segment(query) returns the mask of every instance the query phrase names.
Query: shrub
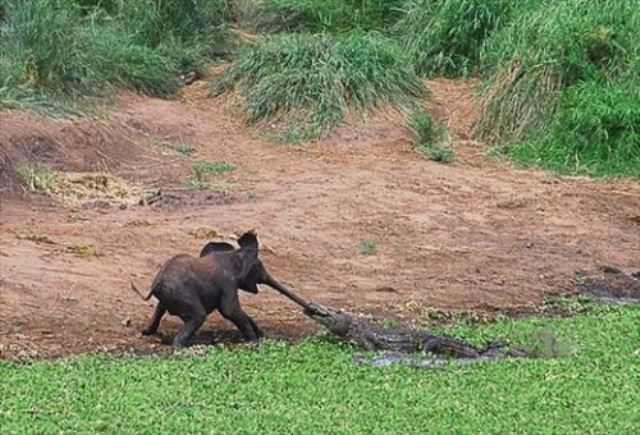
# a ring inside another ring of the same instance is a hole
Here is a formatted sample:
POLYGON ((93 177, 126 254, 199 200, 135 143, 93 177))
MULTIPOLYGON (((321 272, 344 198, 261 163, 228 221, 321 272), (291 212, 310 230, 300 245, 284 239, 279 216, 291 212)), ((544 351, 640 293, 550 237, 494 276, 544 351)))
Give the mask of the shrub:
POLYGON ((428 76, 463 76, 475 71, 478 67, 480 50, 485 39, 508 18, 515 3, 510 0, 408 0, 403 7, 403 16, 394 27, 393 32, 399 42, 410 54, 415 68, 420 74, 428 76))
POLYGON ((157 51, 147 46, 138 44, 127 34, 120 35, 112 30, 96 26, 90 26, 85 29, 84 36, 89 48, 83 52, 91 52, 90 56, 96 56, 89 60, 95 64, 95 69, 99 73, 101 81, 112 86, 129 89, 151 95, 166 97, 172 95, 179 86, 177 69, 171 60, 157 51))
POLYGON ((160 2, 152 0, 116 0, 117 5, 111 14, 121 32, 126 34, 133 35, 138 43, 158 50, 161 54, 173 60, 178 69, 182 72, 196 70, 204 74, 206 64, 212 59, 228 56, 235 47, 235 39, 229 29, 229 23, 231 19, 231 8, 228 0, 186 1, 182 0, 167 0, 160 2))
POLYGON ((242 98, 241 104, 250 122, 266 119, 285 121, 289 124, 289 133, 296 132, 304 138, 318 137, 343 120, 349 107, 358 112, 366 112, 384 104, 389 104, 396 107, 410 107, 417 97, 425 96, 426 90, 413 71, 407 57, 392 43, 377 33, 354 33, 340 36, 301 34, 281 34, 260 39, 241 52, 236 62, 214 80, 214 93, 235 87, 242 98))

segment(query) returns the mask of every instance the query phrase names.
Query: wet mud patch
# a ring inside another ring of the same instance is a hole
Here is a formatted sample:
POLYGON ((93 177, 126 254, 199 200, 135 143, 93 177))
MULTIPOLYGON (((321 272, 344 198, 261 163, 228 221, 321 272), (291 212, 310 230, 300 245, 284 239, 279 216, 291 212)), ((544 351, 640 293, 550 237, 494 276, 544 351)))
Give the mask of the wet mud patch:
POLYGON ((577 282, 584 294, 595 297, 603 301, 623 304, 627 303, 640 302, 640 270, 627 274, 617 268, 609 266, 604 266, 599 271, 590 273, 581 271, 577 273, 577 282))

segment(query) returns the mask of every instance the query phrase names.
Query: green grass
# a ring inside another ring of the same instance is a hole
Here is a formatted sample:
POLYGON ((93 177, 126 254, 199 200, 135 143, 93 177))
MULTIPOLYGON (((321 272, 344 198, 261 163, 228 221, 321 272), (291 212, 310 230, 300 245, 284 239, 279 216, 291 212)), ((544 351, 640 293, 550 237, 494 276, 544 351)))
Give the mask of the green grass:
POLYGON ((521 3, 509 24, 502 27, 488 38, 482 49, 481 58, 486 80, 482 109, 476 131, 477 136, 490 142, 502 144, 516 143, 511 156, 528 165, 533 164, 565 173, 597 175, 637 175, 637 156, 639 151, 636 116, 640 105, 636 90, 640 85, 640 9, 636 0, 607 1, 571 0, 555 1, 542 0, 521 3))
POLYGON ((235 169, 235 166, 225 162, 220 162, 205 160, 201 160, 193 164, 192 169, 192 175, 187 184, 195 188, 210 188, 217 187, 211 184, 212 179, 235 169))
POLYGON ((191 145, 184 143, 180 142, 176 142, 168 140, 161 140, 153 142, 158 147, 170 149, 183 156, 191 156, 196 152, 196 148, 191 145))
POLYGON ((196 179, 204 179, 211 176, 217 176, 234 169, 234 166, 228 163, 224 162, 219 162, 204 160, 202 160, 197 162, 193 165, 192 170, 193 174, 196 179))
POLYGON ((187 144, 181 143, 176 145, 175 145, 173 149, 179 154, 183 155, 184 156, 189 156, 193 154, 196 150, 193 146, 187 144))
MULTIPOLYGON (((562 173, 601 176, 638 176, 638 122, 640 76, 640 8, 637 0, 167 0, 36 0, 15 2, 0 0, 0 109, 34 110, 52 116, 72 116, 89 109, 86 103, 124 89, 161 97, 171 97, 180 89, 180 76, 192 72, 206 78, 215 59, 233 58, 235 62, 212 81, 214 94, 234 89, 248 121, 264 128, 262 134, 288 142, 302 142, 324 137, 350 114, 361 115, 383 106, 412 111, 427 92, 419 77, 480 75, 484 80, 479 118, 474 133, 476 138, 506 150, 506 154, 524 166, 536 166, 562 173), (235 35, 245 35, 245 45, 235 35)), ((418 131, 417 147, 429 158, 448 163, 454 158, 453 152, 425 135, 418 131)))
POLYGON ((87 1, 65 0, 32 0, 2 3, 4 20, 0 24, 0 107, 17 108, 37 108, 41 104, 45 106, 41 112, 54 115, 57 110, 46 110, 48 106, 60 101, 67 105, 83 101, 88 97, 109 97, 118 89, 128 89, 154 96, 169 97, 178 90, 180 73, 194 70, 202 73, 208 63, 229 51, 233 44, 225 19, 226 1, 216 0, 197 2, 139 0, 87 1))
POLYGON ((400 44, 410 55, 415 68, 421 74, 427 76, 445 76, 452 77, 465 76, 478 71, 480 63, 480 52, 484 42, 495 30, 509 19, 516 2, 509 0, 408 0, 402 5, 403 14, 391 31, 400 44))
POLYGON ((377 254, 379 249, 379 245, 377 241, 369 239, 365 239, 363 240, 362 240, 359 246, 359 253, 362 255, 375 255, 377 254))
POLYGON ((534 165, 564 173, 592 175, 599 176, 626 175, 640 178, 640 87, 629 82, 606 85, 591 81, 572 87, 564 95, 557 114, 545 133, 507 148, 507 154, 527 165, 534 165))
POLYGON ((561 94, 566 88, 586 80, 595 79, 605 82, 611 80, 632 67, 630 61, 638 56, 638 34, 634 31, 640 23, 640 17, 635 0, 607 1, 572 0, 554 1, 542 0, 525 4, 511 22, 493 35, 483 47, 482 60, 490 88, 486 98, 487 107, 481 120, 481 128, 501 139, 519 139, 531 132, 537 132, 543 124, 551 118, 557 106, 561 94))
POLYGON ((412 116, 410 120, 410 126, 414 133, 415 139, 412 146, 419 151, 427 158, 434 161, 444 163, 452 163, 455 159, 455 153, 447 146, 443 143, 446 137, 446 132, 445 128, 435 121, 426 113, 422 111, 416 111, 412 116))
POLYGON ((296 346, 269 341, 256 348, 212 348, 202 356, 186 354, 165 358, 118 358, 90 356, 25 364, 0 363, 0 425, 4 433, 81 432, 120 432, 347 433, 611 433, 636 433, 640 425, 638 406, 640 402, 640 307, 634 306, 595 315, 569 318, 508 320, 478 328, 462 325, 456 332, 477 342, 506 336, 518 343, 528 343, 542 331, 551 330, 560 342, 570 345, 570 353, 554 359, 519 360, 428 370, 399 368, 379 369, 352 365, 353 350, 330 340, 315 339, 296 346))
POLYGON ((248 0, 240 1, 245 6, 240 8, 241 12, 240 23, 254 31, 275 33, 276 32, 348 32, 355 29, 366 30, 380 30, 386 28, 397 20, 401 14, 400 8, 405 0, 260 0, 254 1, 248 0))
POLYGON ((18 164, 15 169, 21 183, 25 187, 31 191, 43 193, 43 192, 47 191, 47 184, 55 177, 55 173, 49 169, 43 168, 28 164, 27 162, 23 161, 18 164))
POLYGON ((352 33, 347 35, 335 36, 324 34, 285 34, 261 38, 240 53, 237 60, 214 81, 214 94, 235 88, 241 98, 241 103, 249 122, 264 120, 284 124, 286 129, 285 135, 307 139, 324 135, 343 120, 350 109, 359 114, 387 104, 396 107, 411 107, 418 99, 426 94, 426 90, 414 72, 405 54, 393 43, 378 33, 352 33))

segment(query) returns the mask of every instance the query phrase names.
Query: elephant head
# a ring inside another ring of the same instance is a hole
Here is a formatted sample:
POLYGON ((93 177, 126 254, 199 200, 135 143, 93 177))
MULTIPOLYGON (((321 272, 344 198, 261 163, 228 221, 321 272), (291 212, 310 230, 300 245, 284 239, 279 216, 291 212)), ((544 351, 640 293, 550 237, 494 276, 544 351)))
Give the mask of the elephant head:
POLYGON ((233 256, 234 272, 238 278, 238 287, 241 289, 251 293, 258 294, 258 289, 257 285, 263 283, 268 284, 270 278, 262 263, 258 257, 259 245, 255 232, 250 231, 243 234, 238 240, 241 249, 237 249, 232 245, 225 242, 210 242, 205 245, 200 253, 200 257, 222 253, 226 253, 233 252, 233 256))

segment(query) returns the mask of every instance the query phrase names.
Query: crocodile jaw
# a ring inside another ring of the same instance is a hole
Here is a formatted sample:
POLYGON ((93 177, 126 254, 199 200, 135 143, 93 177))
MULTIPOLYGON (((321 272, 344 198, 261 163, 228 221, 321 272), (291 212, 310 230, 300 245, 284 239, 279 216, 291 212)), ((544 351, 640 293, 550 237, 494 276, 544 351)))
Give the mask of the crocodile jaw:
POLYGON ((340 336, 345 336, 349 331, 351 326, 352 320, 350 316, 341 313, 333 312, 326 312, 322 313, 312 312, 306 312, 307 315, 317 322, 321 324, 334 334, 340 336))

